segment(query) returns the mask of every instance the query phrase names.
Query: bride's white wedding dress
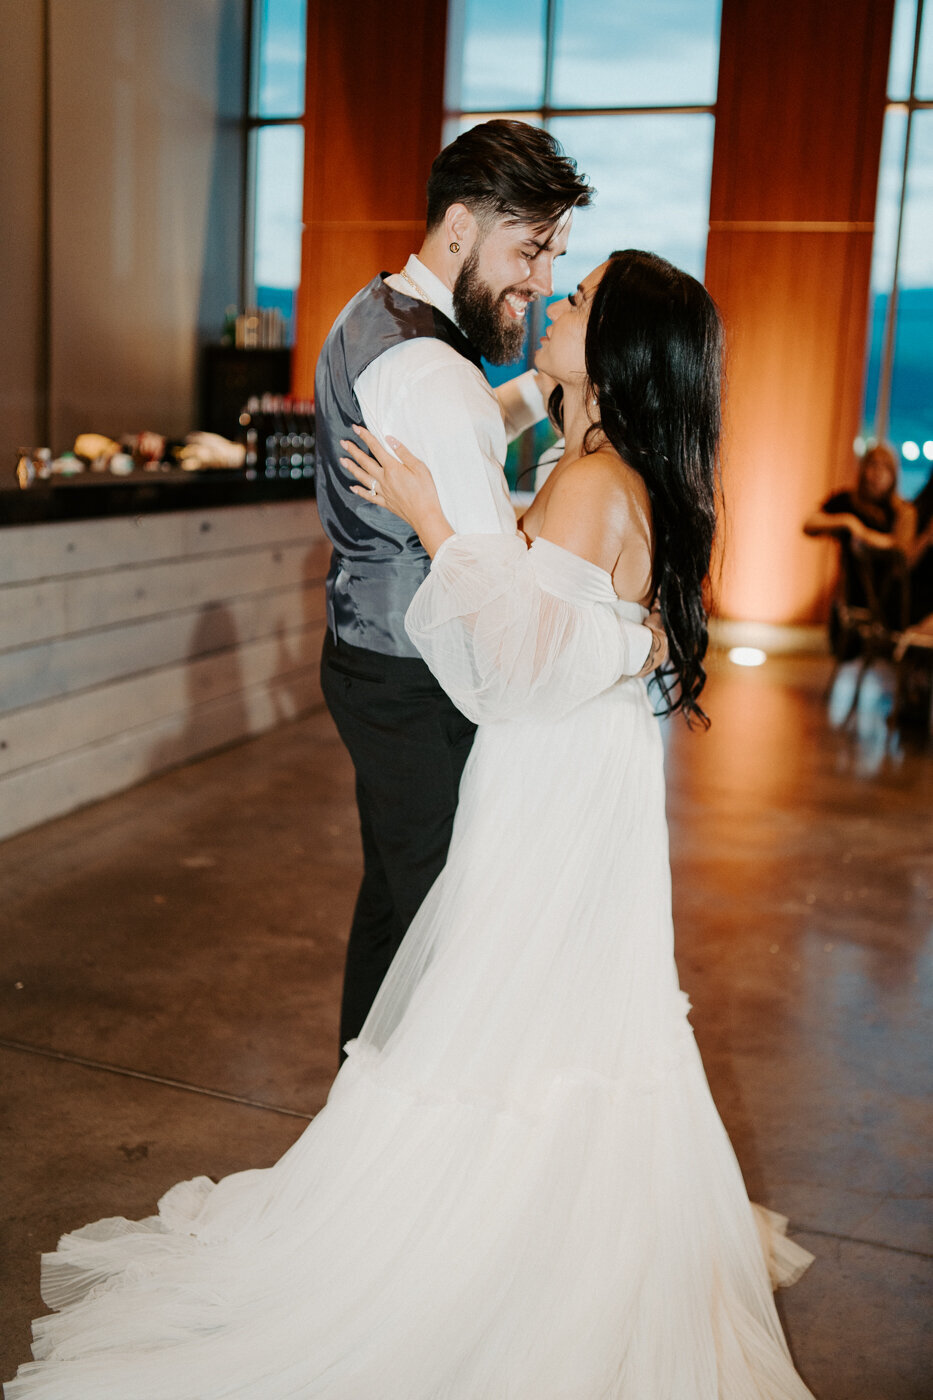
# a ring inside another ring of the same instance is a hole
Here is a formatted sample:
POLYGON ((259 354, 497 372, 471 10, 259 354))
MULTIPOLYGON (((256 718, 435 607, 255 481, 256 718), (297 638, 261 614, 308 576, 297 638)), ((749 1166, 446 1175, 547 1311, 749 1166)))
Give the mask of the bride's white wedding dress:
POLYGON ((790 1281, 811 1258, 778 1233, 779 1218, 755 1214, 705 1080, 675 973, 660 733, 642 680, 618 680, 626 665, 618 617, 640 620, 644 610, 616 599, 607 573, 548 542, 480 536, 448 540, 408 613, 410 633, 452 698, 481 724, 464 777, 448 863, 409 931, 381 993, 320 1114, 275 1167, 211 1182, 204 1177, 172 1188, 148 1221, 107 1220, 68 1235, 43 1262, 43 1297, 58 1312, 35 1323, 35 1356, 6 1388, 7 1400, 601 1400, 802 1400, 810 1394, 793 1369, 772 1302, 766 1252, 776 1281, 790 1281))

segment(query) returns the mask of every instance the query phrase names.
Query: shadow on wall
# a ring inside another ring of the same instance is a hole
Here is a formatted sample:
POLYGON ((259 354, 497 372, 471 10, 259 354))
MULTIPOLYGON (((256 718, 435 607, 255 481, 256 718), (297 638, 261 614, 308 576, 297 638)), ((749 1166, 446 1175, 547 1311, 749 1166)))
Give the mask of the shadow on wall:
POLYGON ((180 730, 155 746, 149 758, 149 771, 156 773, 180 765, 200 753, 219 748, 249 734, 250 728, 236 625, 231 609, 224 603, 210 603, 201 610, 193 631, 185 679, 184 723, 180 730))
POLYGON ((297 592, 270 590, 244 600, 211 601, 202 608, 193 627, 184 678, 184 696, 179 698, 177 731, 162 738, 152 749, 146 764, 153 775, 304 716, 321 701, 318 672, 324 622, 320 545, 308 549, 302 565, 302 587, 297 592))
POLYGON ((278 619, 275 629, 276 657, 268 689, 274 717, 271 723, 278 724, 297 718, 312 708, 323 704, 319 679, 320 654, 326 625, 324 581, 329 563, 331 550, 329 542, 321 539, 307 551, 303 560, 301 604, 302 627, 299 631, 290 631, 284 618, 278 619))

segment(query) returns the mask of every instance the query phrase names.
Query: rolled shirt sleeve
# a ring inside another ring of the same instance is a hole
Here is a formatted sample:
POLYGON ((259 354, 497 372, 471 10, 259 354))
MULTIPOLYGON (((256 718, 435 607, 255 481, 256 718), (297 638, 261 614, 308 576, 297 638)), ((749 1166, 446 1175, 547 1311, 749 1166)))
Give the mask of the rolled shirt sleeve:
POLYGON ((538 376, 534 370, 529 370, 496 387, 494 391, 499 402, 508 442, 512 441, 529 428, 546 417, 547 408, 538 384, 538 376))

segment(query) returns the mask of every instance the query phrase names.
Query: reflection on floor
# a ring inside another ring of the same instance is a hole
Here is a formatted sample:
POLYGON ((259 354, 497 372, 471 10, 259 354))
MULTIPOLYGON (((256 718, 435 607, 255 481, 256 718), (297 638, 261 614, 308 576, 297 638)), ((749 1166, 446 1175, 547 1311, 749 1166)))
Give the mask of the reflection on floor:
MULTIPOLYGON (((707 699, 714 726, 706 736, 667 726, 669 795, 680 969, 714 1094, 755 1199, 791 1215, 795 1235, 819 1258, 780 1303, 797 1363, 820 1400, 917 1400, 930 1396, 933 1359, 928 1321, 933 1249, 929 1129, 925 1108, 931 1045, 925 1014, 933 993, 933 749, 887 729, 885 676, 868 675, 857 715, 844 727, 846 671, 826 702, 827 661, 776 659, 751 672, 714 659, 707 699)), ((334 1070, 341 945, 354 897, 359 858, 350 768, 324 712, 0 846, 4 937, 0 986, 0 1056, 7 1103, 3 1206, 5 1235, 0 1376, 27 1356, 27 1321, 39 1312, 36 1255, 67 1229, 107 1214, 147 1215, 161 1192, 180 1178, 272 1163, 322 1103, 334 1070)))

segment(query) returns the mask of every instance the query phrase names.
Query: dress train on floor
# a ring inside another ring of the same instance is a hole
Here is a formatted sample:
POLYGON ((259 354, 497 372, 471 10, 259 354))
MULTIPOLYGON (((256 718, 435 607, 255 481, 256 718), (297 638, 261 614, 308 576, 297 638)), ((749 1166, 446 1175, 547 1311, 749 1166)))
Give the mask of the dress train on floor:
POLYGON ((414 922, 322 1112, 273 1168, 174 1186, 150 1221, 107 1220, 67 1235, 43 1262, 43 1296, 55 1313, 35 1323, 35 1356, 5 1389, 6 1400, 805 1400, 811 1395, 793 1368, 773 1303, 771 1283, 792 1281, 811 1259, 781 1233, 784 1221, 750 1206, 735 1156, 711 1098, 675 973, 661 739, 643 681, 623 681, 625 627, 644 611, 616 599, 605 572, 546 542, 456 536, 442 548, 409 613, 409 628, 436 675, 480 730, 466 770, 448 863, 414 922))

